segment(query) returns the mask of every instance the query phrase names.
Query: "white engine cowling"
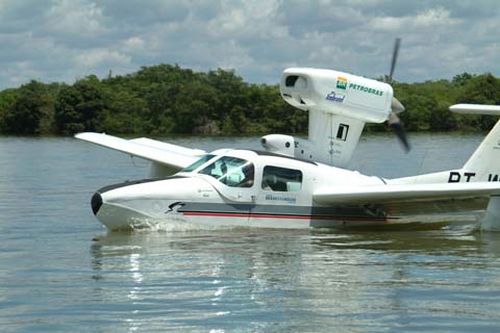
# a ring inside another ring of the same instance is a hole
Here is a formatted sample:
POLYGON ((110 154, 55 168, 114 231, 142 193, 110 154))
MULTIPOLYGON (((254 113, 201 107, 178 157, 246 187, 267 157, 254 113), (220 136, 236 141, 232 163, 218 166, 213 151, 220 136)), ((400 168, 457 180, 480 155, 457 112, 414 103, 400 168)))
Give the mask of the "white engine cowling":
POLYGON ((392 87, 385 83, 333 70, 309 68, 289 68, 284 71, 282 77, 280 85, 280 91, 284 100, 295 107, 312 112, 330 113, 361 120, 365 122, 381 123, 387 120, 390 112, 393 93, 392 87))
POLYGON ((288 135, 276 134, 272 134, 261 137, 261 143, 265 150, 269 152, 285 155, 293 157, 295 154, 295 141, 294 137, 288 135))

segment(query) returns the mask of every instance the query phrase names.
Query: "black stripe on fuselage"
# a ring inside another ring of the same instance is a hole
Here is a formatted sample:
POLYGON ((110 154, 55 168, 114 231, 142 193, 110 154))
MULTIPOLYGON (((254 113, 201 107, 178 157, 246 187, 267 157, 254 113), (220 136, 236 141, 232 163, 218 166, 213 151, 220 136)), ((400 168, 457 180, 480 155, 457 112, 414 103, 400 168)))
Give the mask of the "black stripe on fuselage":
POLYGON ((377 221, 387 219, 386 214, 381 210, 375 210, 360 206, 338 206, 326 207, 304 206, 268 205, 244 204, 230 204, 208 203, 186 202, 177 211, 181 213, 204 214, 211 215, 224 214, 229 216, 233 214, 237 215, 246 214, 257 217, 260 215, 270 217, 274 215, 279 216, 301 217, 315 219, 372 219, 377 221))

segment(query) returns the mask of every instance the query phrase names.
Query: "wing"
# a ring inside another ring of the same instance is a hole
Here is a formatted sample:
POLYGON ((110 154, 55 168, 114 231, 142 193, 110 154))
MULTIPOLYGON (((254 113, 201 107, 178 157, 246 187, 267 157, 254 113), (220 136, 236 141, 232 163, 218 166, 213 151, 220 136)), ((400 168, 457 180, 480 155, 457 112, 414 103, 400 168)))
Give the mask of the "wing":
POLYGON ((89 142, 135 156, 158 163, 175 170, 179 170, 190 165, 198 159, 202 155, 206 152, 202 150, 192 149, 176 145, 166 143, 146 138, 141 138, 128 140, 104 134, 88 132, 76 134, 75 138, 89 142))
POLYGON ((454 200, 461 200, 470 198, 489 197, 493 195, 500 195, 500 182, 473 182, 469 183, 422 184, 394 185, 385 185, 367 186, 326 188, 320 189, 314 192, 313 197, 315 202, 326 205, 337 204, 375 204, 411 202, 421 201, 454 200))
POLYGON ((493 115, 500 116, 500 105, 490 105, 468 104, 457 104, 450 106, 449 110, 456 113, 467 114, 474 114, 489 115, 493 115))

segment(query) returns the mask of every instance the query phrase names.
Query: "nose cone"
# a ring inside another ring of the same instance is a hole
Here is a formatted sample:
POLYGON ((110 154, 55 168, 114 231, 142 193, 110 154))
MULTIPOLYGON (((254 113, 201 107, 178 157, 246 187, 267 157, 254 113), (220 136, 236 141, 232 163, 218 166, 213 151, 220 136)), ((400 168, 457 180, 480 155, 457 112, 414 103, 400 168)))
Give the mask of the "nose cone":
POLYGON ((98 215, 97 214, 103 202, 102 197, 99 192, 97 192, 92 196, 91 201, 91 205, 94 215, 98 215))

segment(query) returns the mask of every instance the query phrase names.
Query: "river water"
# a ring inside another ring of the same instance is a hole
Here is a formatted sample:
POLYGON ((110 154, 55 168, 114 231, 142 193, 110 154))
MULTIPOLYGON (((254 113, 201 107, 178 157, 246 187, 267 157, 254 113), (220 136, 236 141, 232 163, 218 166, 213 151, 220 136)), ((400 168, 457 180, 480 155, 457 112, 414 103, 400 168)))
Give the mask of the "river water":
MULTIPOLYGON (((93 191, 107 184, 144 177, 147 171, 147 164, 140 160, 69 138, 5 138, 0 138, 0 332, 144 332, 161 331, 196 332, 496 332, 500 326, 500 233, 480 232, 469 225, 452 226, 432 231, 407 230, 391 231, 343 231, 236 229, 200 229, 178 225, 169 225, 162 229, 128 233, 107 233, 92 215, 89 203, 93 191)), ((405 155, 393 136, 369 136, 362 140, 350 167, 371 174, 393 177, 460 167, 482 139, 477 135, 412 135, 413 150, 405 155)), ((220 139, 170 139, 174 143, 206 149, 228 146, 258 148, 258 138, 220 139)))

